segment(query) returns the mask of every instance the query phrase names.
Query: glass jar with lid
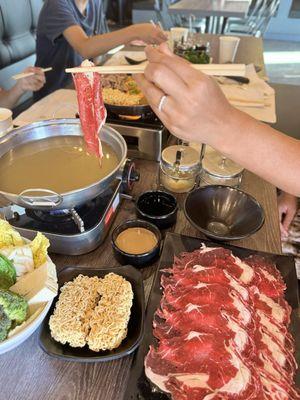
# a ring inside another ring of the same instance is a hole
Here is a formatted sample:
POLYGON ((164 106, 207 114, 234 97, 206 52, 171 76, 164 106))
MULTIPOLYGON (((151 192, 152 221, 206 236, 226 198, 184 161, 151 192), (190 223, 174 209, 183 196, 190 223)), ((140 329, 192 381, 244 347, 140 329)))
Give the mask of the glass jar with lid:
POLYGON ((174 145, 175 146, 170 146, 164 149, 161 156, 160 169, 160 184, 166 189, 172 192, 179 193, 186 193, 193 189, 200 171, 200 156, 199 152, 190 146, 174 145))
POLYGON ((224 185, 234 187, 239 187, 241 183, 244 170, 242 166, 227 158, 217 151, 207 145, 205 152, 202 162, 202 168, 201 175, 200 186, 215 185, 224 185))

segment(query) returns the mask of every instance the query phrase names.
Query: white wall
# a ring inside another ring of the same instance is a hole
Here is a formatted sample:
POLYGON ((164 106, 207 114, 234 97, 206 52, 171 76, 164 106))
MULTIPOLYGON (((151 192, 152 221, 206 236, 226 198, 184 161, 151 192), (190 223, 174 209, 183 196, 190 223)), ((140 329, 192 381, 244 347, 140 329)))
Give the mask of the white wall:
POLYGON ((282 40, 296 41, 300 41, 300 18, 288 18, 288 17, 292 2, 292 0, 281 0, 278 12, 276 17, 272 19, 268 28, 263 38, 269 39, 282 40))

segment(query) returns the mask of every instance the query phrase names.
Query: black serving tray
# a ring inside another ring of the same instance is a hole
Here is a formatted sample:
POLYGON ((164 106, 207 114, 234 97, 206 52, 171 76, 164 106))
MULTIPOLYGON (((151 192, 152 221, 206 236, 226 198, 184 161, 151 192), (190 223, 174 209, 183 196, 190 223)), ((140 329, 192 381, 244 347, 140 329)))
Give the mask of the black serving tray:
POLYGON ((143 282, 141 273, 131 266, 120 266, 122 267, 90 269, 77 267, 66 267, 58 273, 58 282, 60 287, 65 283, 74 279, 80 274, 91 276, 103 277, 108 273, 113 272, 122 276, 131 283, 134 295, 130 318, 128 326, 128 334, 119 347, 111 351, 105 351, 95 352, 91 350, 86 346, 82 348, 74 348, 68 345, 63 345, 52 338, 50 333, 49 324, 49 319, 53 312, 58 296, 55 300, 41 327, 39 334, 39 345, 48 355, 59 358, 66 361, 87 362, 101 362, 114 360, 131 354, 138 346, 143 338, 144 330, 144 315, 145 311, 143 282))
MULTIPOLYGON (((293 257, 273 254, 251 250, 201 239, 171 233, 167 233, 159 265, 155 275, 150 295, 146 313, 145 328, 145 334, 144 339, 136 353, 132 364, 130 376, 125 395, 123 400, 167 400, 171 398, 168 395, 157 390, 146 377, 144 371, 144 359, 149 349, 149 345, 155 343, 155 339, 152 333, 152 326, 153 316, 156 310, 159 305, 162 294, 162 290, 160 286, 161 270, 172 265, 174 259, 174 255, 178 255, 183 252, 191 252, 200 247, 202 243, 210 247, 223 247, 231 250, 236 257, 245 258, 253 254, 257 254, 271 260, 275 263, 282 275, 287 287, 285 298, 291 306, 293 310, 291 320, 290 330, 296 342, 296 360, 300 366, 300 319, 298 314, 299 310, 298 285, 293 257)), ((300 386, 300 375, 299 369, 296 378, 296 384, 300 386)))

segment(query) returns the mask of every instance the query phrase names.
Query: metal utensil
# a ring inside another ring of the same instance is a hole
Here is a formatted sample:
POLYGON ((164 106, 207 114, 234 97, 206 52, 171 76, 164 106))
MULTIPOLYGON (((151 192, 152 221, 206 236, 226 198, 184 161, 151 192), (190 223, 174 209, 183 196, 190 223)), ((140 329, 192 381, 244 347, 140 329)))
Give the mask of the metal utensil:
POLYGON ((246 77, 234 76, 223 76, 227 79, 229 79, 237 82, 243 84, 248 84, 250 83, 250 79, 246 77))
POLYGON ((133 65, 137 65, 142 64, 142 63, 147 61, 147 59, 140 60, 136 60, 131 58, 127 56, 124 56, 125 60, 129 63, 127 64, 133 65))

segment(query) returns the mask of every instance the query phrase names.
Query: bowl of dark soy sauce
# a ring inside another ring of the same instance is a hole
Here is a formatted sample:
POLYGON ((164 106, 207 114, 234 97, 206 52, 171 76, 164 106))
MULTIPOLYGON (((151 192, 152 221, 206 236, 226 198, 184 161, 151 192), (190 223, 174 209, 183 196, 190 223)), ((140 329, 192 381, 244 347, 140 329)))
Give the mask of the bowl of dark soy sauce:
POLYGON ((154 224, 160 229, 164 229, 168 228, 172 226, 176 223, 177 217, 178 206, 176 198, 172 194, 162 191, 147 191, 138 198, 136 202, 136 213, 139 218, 145 220, 154 224))

